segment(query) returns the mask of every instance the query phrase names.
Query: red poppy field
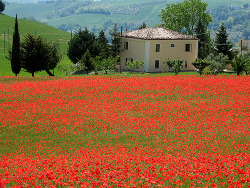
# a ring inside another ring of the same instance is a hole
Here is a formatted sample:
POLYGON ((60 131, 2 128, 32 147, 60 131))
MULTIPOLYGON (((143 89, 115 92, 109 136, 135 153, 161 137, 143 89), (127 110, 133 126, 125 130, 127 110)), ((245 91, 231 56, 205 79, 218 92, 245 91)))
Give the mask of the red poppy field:
POLYGON ((248 187, 250 183, 250 155, 249 151, 250 131, 250 76, 213 76, 209 77, 189 76, 131 75, 133 76, 101 76, 54 78, 40 77, 36 78, 22 77, 0 77, 0 187, 226 187, 248 187))

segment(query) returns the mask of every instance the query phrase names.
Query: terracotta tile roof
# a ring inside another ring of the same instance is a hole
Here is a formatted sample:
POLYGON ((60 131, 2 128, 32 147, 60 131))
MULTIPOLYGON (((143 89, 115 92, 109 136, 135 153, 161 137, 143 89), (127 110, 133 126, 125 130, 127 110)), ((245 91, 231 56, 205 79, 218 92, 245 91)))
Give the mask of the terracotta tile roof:
POLYGON ((123 32, 123 37, 129 38, 133 38, 151 40, 157 40, 155 39, 162 40, 200 40, 194 36, 182 34, 162 27, 148 27, 146 28, 145 28, 137 30, 124 33, 123 32))

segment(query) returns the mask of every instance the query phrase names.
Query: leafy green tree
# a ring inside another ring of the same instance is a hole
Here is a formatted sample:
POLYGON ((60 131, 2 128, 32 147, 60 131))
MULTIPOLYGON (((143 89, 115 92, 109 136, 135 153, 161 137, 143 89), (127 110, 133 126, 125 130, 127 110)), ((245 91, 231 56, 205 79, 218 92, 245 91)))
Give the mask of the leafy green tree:
POLYGON ((232 61, 231 62, 231 66, 233 67, 234 71, 236 71, 237 76, 242 75, 244 70, 250 69, 249 68, 249 62, 250 64, 249 58, 245 57, 244 56, 240 54, 239 56, 235 56, 234 60, 232 61))
POLYGON ((175 75, 179 75, 178 74, 181 70, 184 65, 184 60, 182 59, 177 58, 179 59, 171 59, 170 58, 166 59, 163 63, 164 64, 168 66, 168 67, 174 71, 175 75))
POLYGON ((95 44, 95 35, 92 33, 86 28, 83 30, 79 29, 75 34, 68 44, 69 44, 68 48, 67 55, 69 58, 73 63, 77 63, 83 56, 88 49, 92 57, 94 57, 98 55, 97 46, 93 44, 95 44))
POLYGON ((208 45, 210 38, 209 40, 209 36, 207 32, 207 28, 205 28, 205 27, 200 19, 199 20, 195 30, 195 33, 197 37, 197 38, 201 39, 198 42, 198 58, 204 59, 209 53, 209 49, 208 45))
POLYGON ((114 70, 115 64, 116 66, 119 59, 119 56, 117 56, 114 58, 110 56, 111 57, 106 58, 102 58, 99 56, 97 56, 94 60, 95 73, 98 74, 98 71, 105 71, 105 75, 106 73, 107 75, 108 71, 114 70))
POLYGON ((90 53, 88 49, 87 49, 83 56, 82 57, 79 62, 82 66, 83 65, 84 68, 87 72, 88 75, 89 71, 93 70, 94 69, 94 65, 93 60, 94 62, 93 58, 92 58, 90 53))
POLYGON ((243 53, 243 57, 245 57, 246 58, 244 70, 247 76, 248 75, 250 74, 250 49, 247 49, 247 51, 244 55, 243 53))
POLYGON ((198 58, 195 60, 196 61, 192 63, 194 67, 198 70, 199 74, 202 75, 203 71, 206 67, 210 65, 211 64, 207 61, 203 59, 198 58))
POLYGON ((63 56, 63 52, 62 54, 60 50, 59 44, 58 42, 54 42, 53 44, 48 43, 48 48, 49 48, 51 53, 50 60, 48 64, 46 69, 44 70, 51 76, 55 76, 48 70, 51 70, 55 68, 61 60, 63 56))
POLYGON ((248 75, 250 74, 250 58, 246 57, 245 63, 244 70, 247 76, 248 75))
POLYGON ((16 76, 20 73, 21 67, 20 49, 20 37, 18 27, 17 15, 16 14, 15 25, 15 26, 13 34, 13 40, 12 49, 10 53, 11 53, 11 65, 12 71, 16 76))
POLYGON ((3 1, 1 0, 0 1, 0 13, 2 13, 5 9, 5 5, 3 1))
POLYGON ((212 17, 208 14, 206 10, 208 4, 199 0, 183 0, 185 1, 181 3, 171 4, 167 4, 165 9, 162 9, 160 15, 161 19, 165 25, 165 27, 179 32, 184 32, 188 34, 192 35, 195 33, 195 29, 197 26, 200 19, 206 29, 212 20, 212 17))
POLYGON ((224 55, 223 53, 219 53, 218 55, 211 54, 205 58, 206 61, 210 63, 209 67, 212 72, 212 74, 217 75, 218 73, 222 73, 225 68, 226 68, 228 61, 228 56, 224 55))
POLYGON ((144 64, 144 61, 143 61, 136 60, 134 61, 130 62, 132 61, 127 61, 126 63, 126 67, 130 70, 132 71, 136 69, 138 69, 144 66, 145 62, 144 64))
POLYGON ((216 54, 223 53, 223 54, 228 56, 229 60, 231 60, 235 57, 234 56, 232 48, 233 46, 229 40, 228 42, 228 35, 223 21, 218 29, 217 29, 215 41, 215 50, 216 54))
POLYGON ((21 65, 26 71, 30 73, 34 76, 34 73, 37 72, 44 70, 52 76, 54 75, 48 70, 53 69, 54 69, 59 62, 61 58, 59 50, 57 47, 52 45, 48 42, 44 40, 41 36, 37 37, 34 36, 30 34, 26 36, 25 40, 21 43, 20 47, 21 57, 21 65))

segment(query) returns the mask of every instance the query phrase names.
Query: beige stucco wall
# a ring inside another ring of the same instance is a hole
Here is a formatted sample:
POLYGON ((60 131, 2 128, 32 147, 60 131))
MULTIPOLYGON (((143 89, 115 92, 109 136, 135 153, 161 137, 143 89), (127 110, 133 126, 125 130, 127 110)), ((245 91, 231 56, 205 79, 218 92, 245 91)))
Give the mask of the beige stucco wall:
POLYGON ((182 70, 195 70, 195 68, 192 64, 192 62, 197 58, 198 48, 197 50, 198 45, 198 41, 196 40, 151 40, 150 43, 150 57, 149 62, 150 60, 149 66, 150 64, 149 72, 159 72, 164 70, 164 68, 163 61, 164 61, 168 58, 179 59, 177 58, 183 59, 188 62, 187 68, 183 67, 182 70), (192 48, 190 52, 186 52, 185 50, 186 44, 191 44, 192 48), (160 65, 159 69, 155 68, 155 60, 160 60, 160 65), (156 52, 155 47, 156 49, 156 44, 160 44, 160 52, 156 52), (171 44, 174 44, 174 47, 171 47, 171 44))
MULTIPOLYGON (((141 61, 145 61, 145 42, 144 40, 140 40, 129 38, 123 38, 122 43, 122 53, 121 58, 122 62, 121 64, 122 70, 126 70, 126 66, 125 61, 127 57, 128 59, 129 61, 132 57, 134 61, 137 60, 141 61), (128 50, 125 49, 125 42, 128 42, 128 50)), ((135 70, 136 71, 144 71, 144 66, 143 68, 135 70)))
POLYGON ((192 64, 193 60, 194 62, 197 57, 198 53, 198 40, 144 40, 128 38, 123 38, 123 48, 125 42, 128 41, 129 45, 128 50, 124 50, 123 49, 121 59, 122 57, 122 70, 126 70, 125 62, 125 58, 132 58, 135 60, 144 61, 145 63, 145 67, 140 70, 136 70, 138 71, 153 72, 160 72, 164 71, 164 67, 163 60, 164 62, 167 58, 171 58, 178 59, 176 58, 184 59, 188 64, 186 69, 184 66, 182 70, 195 70, 194 66, 192 64), (186 52, 185 49, 186 44, 190 44, 192 45, 192 49, 190 52, 186 52), (155 68, 155 60, 159 60, 160 64, 159 68, 155 68), (160 44, 160 52, 156 52, 156 44, 160 44), (175 45, 175 47, 171 47, 171 43, 175 45))

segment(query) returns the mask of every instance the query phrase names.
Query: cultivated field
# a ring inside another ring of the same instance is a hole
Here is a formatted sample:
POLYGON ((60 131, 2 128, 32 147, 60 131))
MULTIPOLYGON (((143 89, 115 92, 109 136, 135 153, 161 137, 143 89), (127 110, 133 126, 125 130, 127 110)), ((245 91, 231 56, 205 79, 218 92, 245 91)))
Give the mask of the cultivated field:
POLYGON ((176 76, 144 75, 131 75, 129 76, 97 76, 60 78, 40 77, 0 77, 0 187, 10 187, 14 185, 28 187, 137 187, 248 187, 250 182, 249 130, 250 126, 250 76, 219 76, 203 77, 194 75, 176 76))

